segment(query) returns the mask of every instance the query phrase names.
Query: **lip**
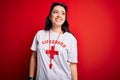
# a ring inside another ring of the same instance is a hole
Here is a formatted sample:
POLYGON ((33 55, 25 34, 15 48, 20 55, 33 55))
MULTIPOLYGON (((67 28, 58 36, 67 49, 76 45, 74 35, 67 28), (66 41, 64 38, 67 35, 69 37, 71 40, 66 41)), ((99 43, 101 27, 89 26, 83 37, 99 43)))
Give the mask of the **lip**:
POLYGON ((56 18, 55 20, 58 22, 62 21, 62 18, 56 18))

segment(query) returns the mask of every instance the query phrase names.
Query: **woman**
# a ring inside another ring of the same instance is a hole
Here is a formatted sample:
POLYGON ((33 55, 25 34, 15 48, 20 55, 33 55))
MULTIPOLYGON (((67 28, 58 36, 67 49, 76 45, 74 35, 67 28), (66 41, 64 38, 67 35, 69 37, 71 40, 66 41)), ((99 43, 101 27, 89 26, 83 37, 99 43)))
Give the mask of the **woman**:
POLYGON ((77 80, 77 41, 73 35, 70 32, 68 28, 69 25, 67 21, 67 9, 65 5, 66 4, 63 4, 55 2, 51 7, 49 14, 46 20, 46 25, 44 30, 41 30, 37 32, 34 38, 33 43, 31 47, 32 53, 30 64, 30 69, 29 80, 33 80, 36 68, 36 63, 37 65, 37 69, 36 80, 77 80))

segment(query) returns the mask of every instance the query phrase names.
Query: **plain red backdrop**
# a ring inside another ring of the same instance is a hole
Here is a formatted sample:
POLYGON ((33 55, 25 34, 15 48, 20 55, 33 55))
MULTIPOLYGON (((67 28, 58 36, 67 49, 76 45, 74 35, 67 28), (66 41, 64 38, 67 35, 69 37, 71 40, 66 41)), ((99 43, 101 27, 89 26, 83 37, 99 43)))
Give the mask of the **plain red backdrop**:
POLYGON ((57 1, 65 3, 68 7, 68 19, 70 26, 70 30, 71 30, 78 41, 78 72, 79 80, 120 80, 120 1, 118 0, 42 0, 44 1, 38 0, 1 0, 0 3, 0 56, 0 80, 27 80, 29 73, 29 62, 31 54, 30 48, 34 36, 37 31, 44 28, 44 26, 45 20, 48 14, 52 2, 57 1))

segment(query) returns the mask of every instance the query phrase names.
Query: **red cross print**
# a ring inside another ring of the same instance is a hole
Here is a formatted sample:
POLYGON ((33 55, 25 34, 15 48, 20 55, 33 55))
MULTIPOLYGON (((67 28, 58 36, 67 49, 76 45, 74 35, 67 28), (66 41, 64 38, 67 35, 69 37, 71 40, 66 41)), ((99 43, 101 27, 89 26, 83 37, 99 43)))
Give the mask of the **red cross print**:
POLYGON ((51 46, 51 50, 46 50, 46 54, 50 54, 50 65, 49 66, 51 70, 52 66, 51 60, 54 59, 54 55, 58 55, 58 51, 55 51, 55 46, 51 46))

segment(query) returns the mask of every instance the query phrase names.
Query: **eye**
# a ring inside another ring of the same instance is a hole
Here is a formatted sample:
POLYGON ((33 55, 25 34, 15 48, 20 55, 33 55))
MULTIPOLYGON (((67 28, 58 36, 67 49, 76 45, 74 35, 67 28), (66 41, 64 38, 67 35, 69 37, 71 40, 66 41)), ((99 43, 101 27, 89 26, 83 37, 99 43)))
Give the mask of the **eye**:
POLYGON ((58 11, 53 11, 53 13, 58 13, 58 11))
POLYGON ((65 13, 61 13, 64 15, 65 15, 65 13))

